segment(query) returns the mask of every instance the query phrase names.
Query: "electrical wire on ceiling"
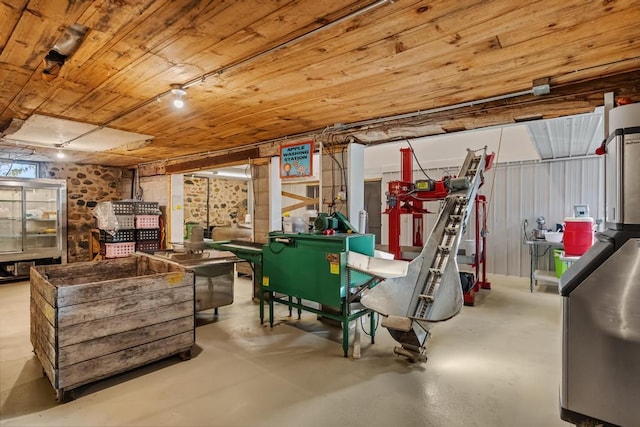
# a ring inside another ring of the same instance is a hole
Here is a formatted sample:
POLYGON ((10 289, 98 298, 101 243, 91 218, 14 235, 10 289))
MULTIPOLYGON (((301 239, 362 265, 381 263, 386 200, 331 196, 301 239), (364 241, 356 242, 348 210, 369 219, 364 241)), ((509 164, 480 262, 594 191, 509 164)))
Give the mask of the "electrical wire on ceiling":
MULTIPOLYGON (((209 77, 218 76, 229 71, 240 67, 290 46, 298 43, 303 40, 370 11, 389 3, 393 3, 394 0, 379 0, 374 3, 352 12, 344 16, 285 42, 278 45, 244 58, 233 63, 202 74, 180 85, 179 88, 184 91, 190 87, 200 83, 204 83, 209 77)), ((174 88, 171 88, 146 100, 139 103, 115 116, 99 125, 98 129, 92 129, 83 134, 62 143, 59 147, 66 147, 74 141, 105 127, 114 122, 145 107, 150 104, 156 102, 162 98, 173 93, 174 88)))

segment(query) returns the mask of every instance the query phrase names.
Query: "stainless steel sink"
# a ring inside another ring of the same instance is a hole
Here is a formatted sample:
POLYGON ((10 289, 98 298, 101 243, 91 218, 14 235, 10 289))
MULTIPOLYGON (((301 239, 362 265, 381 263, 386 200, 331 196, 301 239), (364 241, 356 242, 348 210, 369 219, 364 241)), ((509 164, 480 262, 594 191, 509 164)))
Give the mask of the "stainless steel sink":
POLYGON ((174 261, 186 266, 193 266, 208 263, 215 263, 231 261, 236 259, 235 255, 232 252, 209 250, 202 252, 176 252, 172 250, 154 251, 154 255, 174 261))
POLYGON ((238 260, 233 253, 213 250, 196 253, 188 252, 176 252, 172 250, 155 251, 154 255, 163 258, 168 259, 194 271, 195 275, 195 296, 196 312, 214 308, 216 313, 219 307, 232 304, 233 300, 234 272, 234 263, 238 260))

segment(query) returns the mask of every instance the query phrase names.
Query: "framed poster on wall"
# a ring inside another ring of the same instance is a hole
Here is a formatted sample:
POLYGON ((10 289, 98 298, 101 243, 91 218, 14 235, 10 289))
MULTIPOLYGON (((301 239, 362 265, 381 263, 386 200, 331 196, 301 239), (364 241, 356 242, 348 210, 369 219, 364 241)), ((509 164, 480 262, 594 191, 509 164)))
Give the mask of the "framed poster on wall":
POLYGON ((313 151, 314 141, 306 141, 305 142, 287 145, 282 145, 280 148, 280 178, 295 178, 308 177, 313 175, 313 151))

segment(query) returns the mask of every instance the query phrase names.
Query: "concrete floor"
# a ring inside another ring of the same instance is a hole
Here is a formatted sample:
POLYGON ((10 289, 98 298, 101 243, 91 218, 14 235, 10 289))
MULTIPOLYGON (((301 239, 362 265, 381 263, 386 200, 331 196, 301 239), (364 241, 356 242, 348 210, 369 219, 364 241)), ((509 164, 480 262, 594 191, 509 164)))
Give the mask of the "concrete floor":
POLYGON ((245 279, 236 279, 235 304, 220 309, 219 317, 200 316, 195 357, 185 363, 173 358, 77 389, 76 400, 66 404, 56 404, 53 390, 32 353, 29 337, 29 287, 27 282, 0 285, 0 426, 197 426, 481 426, 569 426, 559 419, 558 394, 560 375, 560 298, 555 287, 540 286, 531 295, 526 279, 492 275, 493 289, 480 291, 475 307, 465 307, 460 315, 435 327, 428 348, 429 361, 424 364, 409 364, 392 353, 394 342, 386 330, 380 327, 374 346, 362 335, 362 359, 342 358, 339 331, 316 321, 316 315, 305 313, 301 322, 288 320, 286 307, 276 309, 277 323, 273 329, 259 324, 257 305, 251 301, 251 283, 245 279))

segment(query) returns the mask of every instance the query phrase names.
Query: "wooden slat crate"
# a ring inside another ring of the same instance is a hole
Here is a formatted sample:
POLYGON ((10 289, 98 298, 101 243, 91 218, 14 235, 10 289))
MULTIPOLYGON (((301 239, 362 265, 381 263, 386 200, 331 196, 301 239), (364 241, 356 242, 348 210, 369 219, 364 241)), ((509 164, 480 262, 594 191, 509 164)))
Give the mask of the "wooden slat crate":
POLYGON ((82 385, 126 371, 172 355, 179 355, 184 359, 189 359, 195 339, 194 306, 194 273, 176 264, 139 254, 130 257, 72 264, 31 267, 31 342, 46 375, 56 391, 58 400, 64 402, 72 397, 72 390, 82 385))

